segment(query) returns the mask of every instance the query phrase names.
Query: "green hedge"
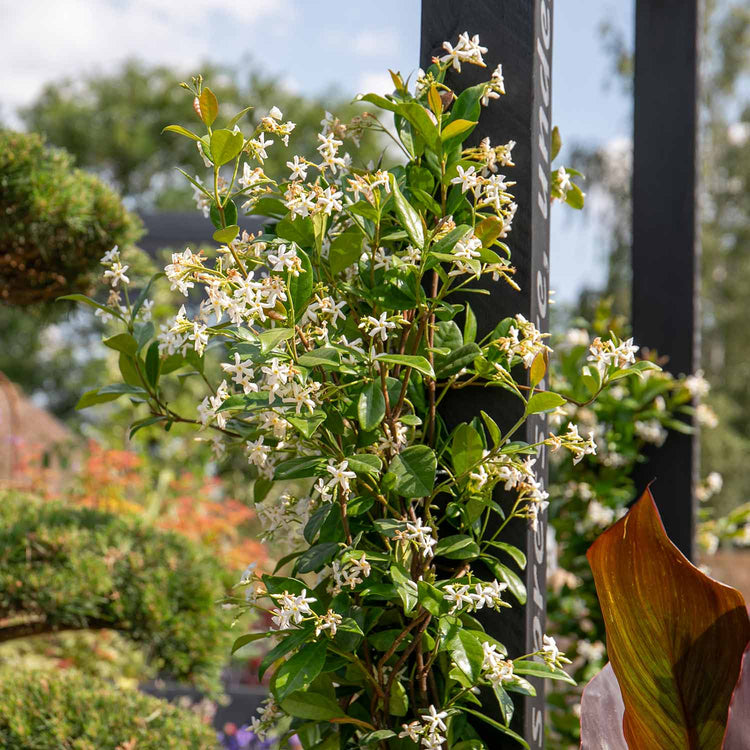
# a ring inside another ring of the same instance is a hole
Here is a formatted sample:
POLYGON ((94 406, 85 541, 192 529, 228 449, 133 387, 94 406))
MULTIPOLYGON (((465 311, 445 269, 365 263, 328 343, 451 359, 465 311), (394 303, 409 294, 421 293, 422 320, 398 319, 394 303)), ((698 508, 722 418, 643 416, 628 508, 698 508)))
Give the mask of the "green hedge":
POLYGON ((156 530, 136 520, 89 509, 74 508, 51 502, 41 502, 28 495, 0 491, 0 622, 0 641, 62 630, 113 628, 146 647, 152 664, 180 679, 193 681, 203 689, 218 690, 220 669, 227 659, 231 637, 219 600, 227 593, 232 581, 210 552, 176 534, 156 530))
POLYGON ((0 667, 0 746, 5 750, 123 750, 216 750, 218 744, 214 729, 201 723, 197 716, 163 701, 132 690, 119 691, 106 681, 84 675, 73 670, 50 671, 44 670, 19 671, 16 667, 0 667))
POLYGON ((16 305, 27 305, 48 301, 66 293, 88 291, 102 255, 116 244, 125 246, 135 241, 140 233, 140 222, 125 210, 118 195, 97 178, 73 167, 73 158, 66 151, 46 147, 42 136, 0 130, 0 300, 16 305))

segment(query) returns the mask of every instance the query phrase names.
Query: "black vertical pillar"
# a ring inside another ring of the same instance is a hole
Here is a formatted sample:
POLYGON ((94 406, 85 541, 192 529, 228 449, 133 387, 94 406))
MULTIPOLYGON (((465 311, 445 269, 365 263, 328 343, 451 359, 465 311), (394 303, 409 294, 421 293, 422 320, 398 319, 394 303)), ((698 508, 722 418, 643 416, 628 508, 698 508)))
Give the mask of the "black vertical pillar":
MULTIPOLYGON (((449 81, 459 90, 487 79, 497 64, 502 62, 507 94, 483 109, 479 126, 472 137, 475 144, 488 135, 495 146, 513 139, 517 143, 513 151, 515 167, 507 169, 508 178, 517 181, 513 191, 519 207, 508 239, 521 293, 499 283, 485 282, 491 296, 471 295, 470 301, 478 320, 478 339, 487 334, 502 317, 521 313, 543 331, 547 330, 549 257, 549 160, 551 81, 552 0, 422 0, 421 65, 426 69, 434 55, 440 55, 443 40, 455 42, 460 33, 479 34, 481 44, 489 49, 485 57, 486 69, 464 64, 462 73, 449 81)), ((483 621, 488 631, 507 646, 511 657, 540 649, 545 625, 545 551, 546 517, 540 516, 537 529, 533 532, 525 521, 516 521, 505 538, 525 551, 528 561, 525 577, 528 598, 526 606, 487 615, 483 621)), ((494 417, 501 427, 509 428, 520 415, 517 401, 504 398, 497 389, 480 393, 467 389, 456 391, 441 406, 441 415, 450 427, 477 414, 480 406, 494 417)), ((519 699, 512 727, 526 739, 533 750, 544 747, 544 704, 543 683, 534 679, 538 697, 519 699)), ((519 439, 535 443, 546 434, 546 417, 531 417, 519 439)), ((491 748, 518 747, 499 734, 488 734, 486 725, 476 727, 491 748)), ((545 451, 537 458, 537 476, 546 486, 548 465, 545 451)), ((498 716, 491 692, 483 698, 487 715, 498 716)))
MULTIPOLYGON (((674 374, 694 372, 699 358, 698 273, 699 252, 696 197, 699 0, 636 0, 635 47, 632 290, 633 333, 636 343, 669 358, 665 367, 674 374)), ((698 438, 672 432, 663 446, 651 452, 650 461, 639 470, 636 480, 640 491, 650 479, 656 479, 652 489, 669 537, 691 559, 694 551, 695 481, 698 468, 698 438)))

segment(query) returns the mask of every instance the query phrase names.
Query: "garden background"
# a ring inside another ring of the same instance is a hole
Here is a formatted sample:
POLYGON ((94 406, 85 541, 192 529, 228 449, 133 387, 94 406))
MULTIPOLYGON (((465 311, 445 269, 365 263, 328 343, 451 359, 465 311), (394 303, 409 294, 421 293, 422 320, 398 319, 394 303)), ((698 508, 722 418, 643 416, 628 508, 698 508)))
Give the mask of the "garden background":
MULTIPOLYGON (((125 4, 101 2, 29 3, 2 9, 9 19, 0 53, 8 83, 0 114, 4 128, 43 134, 47 144, 64 148, 76 165, 118 191, 128 212, 196 211, 175 165, 194 171, 198 157, 191 147, 159 134, 165 124, 184 120, 184 97, 176 84, 199 71, 212 82, 221 100, 243 108, 250 101, 261 113, 276 105, 297 124, 296 153, 313 153, 322 112, 353 113, 351 98, 360 91, 388 92, 392 87, 386 65, 407 74, 418 67, 419 4, 380 3, 376 9, 344 3, 261 2, 196 4, 139 0, 125 4)), ((260 524, 248 501, 243 465, 215 460, 208 444, 196 451, 192 436, 147 428, 130 438, 128 409, 119 401, 91 412, 74 409, 82 393, 101 384, 101 372, 117 369, 117 355, 99 344, 101 320, 61 303, 18 307, 10 297, 0 308, 1 437, 0 476, 6 486, 3 511, 14 524, 29 514, 40 524, 46 502, 62 502, 68 510, 94 509, 114 514, 112 539, 64 538, 84 571, 90 550, 118 548, 135 532, 127 526, 134 515, 154 532, 176 532, 192 541, 171 553, 206 583, 205 602, 212 602, 252 562, 271 568, 280 555, 259 542, 260 524)), ((743 465, 750 441, 750 398, 743 304, 750 282, 747 181, 750 177, 749 12, 744 4, 718 0, 707 4, 704 20, 702 114, 703 369, 710 388, 703 396, 701 560, 720 577, 750 595, 750 580, 741 578, 750 532, 739 509, 748 502, 743 465)), ((552 323, 558 349, 572 350, 582 334, 626 333, 629 310, 629 186, 631 157, 633 12, 623 3, 586 2, 555 5, 553 117, 563 136, 562 160, 585 173, 586 209, 579 215, 557 207, 552 213, 551 284, 556 292, 552 323)), ((550 567, 550 616, 556 632, 577 642, 573 670, 584 680, 604 663, 603 628, 582 582, 588 576, 582 554, 596 535, 635 494, 627 475, 644 445, 661 443, 681 407, 678 387, 656 393, 622 393, 604 401, 597 412, 567 415, 583 426, 641 423, 641 431, 622 432, 600 461, 588 460, 580 472, 561 465, 553 479, 551 546, 560 565, 550 567)), ((9 638, 0 647, 1 663, 113 680, 124 690, 148 682, 150 691, 188 696, 193 712, 214 719, 227 738, 242 740, 211 704, 217 677, 206 664, 213 654, 229 652, 217 608, 211 647, 183 632, 179 655, 155 648, 167 625, 153 616, 136 636, 109 628, 33 638, 9 638), (154 679, 164 667, 184 678, 203 680, 202 691, 154 679)), ((252 676, 262 653, 251 646, 236 653, 222 685, 239 700, 230 718, 265 692, 252 676)), ((560 694, 551 713, 550 744, 566 747, 575 741, 575 695, 560 694)), ((74 602, 68 624, 83 616, 85 589, 74 580, 60 581, 60 597, 74 602)), ((162 267, 172 248, 138 254, 133 269, 143 275, 162 267)), ((123 220, 122 242, 138 236, 140 221, 123 220)), ((16 571, 2 570, 7 600, 16 571)), ((374 140, 367 145, 376 159, 384 145, 374 140)), ((29 160, 39 159, 41 146, 30 144, 29 160)), ((144 612, 163 605, 146 600, 144 612)))

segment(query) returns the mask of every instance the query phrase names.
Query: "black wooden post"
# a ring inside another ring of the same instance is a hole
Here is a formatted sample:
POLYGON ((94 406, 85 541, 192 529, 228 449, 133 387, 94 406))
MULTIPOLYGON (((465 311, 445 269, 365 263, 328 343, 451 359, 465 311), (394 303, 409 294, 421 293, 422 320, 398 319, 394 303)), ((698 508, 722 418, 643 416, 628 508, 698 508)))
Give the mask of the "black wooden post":
MULTIPOLYGON (((632 291, 633 332, 636 343, 669 358, 665 367, 674 374, 694 372, 699 360, 698 269, 699 255, 696 194, 699 0, 636 0, 635 48, 632 291)), ((672 432, 663 446, 652 452, 649 463, 641 468, 636 479, 640 490, 654 477, 653 491, 668 535, 689 559, 694 554, 695 482, 698 466, 698 438, 672 432)))
MULTIPOLYGON (((494 146, 512 140, 517 142, 512 154, 516 165, 506 174, 517 183, 514 189, 518 209, 509 239, 521 293, 488 281, 491 296, 472 295, 470 300, 478 320, 478 338, 488 334, 500 318, 520 312, 541 330, 547 330, 549 257, 549 160, 551 81, 552 0, 507 0, 498 3, 487 0, 422 0, 421 63, 425 70, 434 55, 440 55, 443 40, 455 41, 460 33, 479 34, 482 45, 488 47, 487 70, 468 65, 453 82, 461 89, 487 79, 497 64, 502 62, 507 94, 484 110, 473 141, 489 136, 494 146)), ((545 544, 546 517, 541 516, 535 533, 521 520, 509 532, 511 541, 525 551, 528 561, 525 578, 528 595, 527 606, 488 615, 484 621, 488 631, 504 643, 513 657, 541 648, 546 612, 545 544)), ((544 747, 544 696, 542 683, 536 680, 537 698, 525 698, 515 713, 513 728, 525 737, 533 750, 544 747)), ((477 393, 464 388, 445 400, 440 413, 450 426, 478 414, 477 393)), ((494 392, 481 394, 482 406, 503 427, 509 427, 519 416, 517 402, 510 402, 494 392)), ((546 434, 546 417, 534 417, 527 422, 526 433, 518 438, 536 443, 546 434)), ((476 726, 492 749, 516 745, 483 726, 476 726)), ((548 465, 545 451, 537 459, 538 478, 546 485, 548 465)), ((499 714, 490 692, 483 709, 491 716, 499 714)))

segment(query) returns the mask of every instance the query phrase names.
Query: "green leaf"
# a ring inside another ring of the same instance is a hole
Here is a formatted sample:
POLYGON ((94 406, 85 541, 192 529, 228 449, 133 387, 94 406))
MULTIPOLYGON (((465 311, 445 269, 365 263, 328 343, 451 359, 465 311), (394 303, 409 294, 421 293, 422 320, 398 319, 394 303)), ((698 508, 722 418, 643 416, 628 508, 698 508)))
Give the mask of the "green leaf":
POLYGON ((308 367, 321 366, 319 367, 339 368, 341 363, 339 350, 328 347, 323 347, 311 351, 304 354, 298 358, 298 363, 303 366, 308 367))
POLYGON ((525 749, 529 750, 529 745, 522 737, 512 730, 496 721, 490 718, 484 714, 461 705, 461 710, 478 718, 499 731, 504 734, 511 737, 525 749))
POLYGON ((526 414, 534 414, 552 410, 566 403, 565 399, 559 394, 549 391, 542 391, 534 394, 528 401, 526 409, 526 414))
POLYGON ((471 366, 476 358, 482 353, 480 347, 475 343, 468 343, 452 351, 445 357, 436 358, 435 369, 437 379, 443 379, 449 377, 457 373, 464 368, 471 366))
POLYGON ((399 189, 397 179, 392 175, 392 189, 397 216, 407 233, 413 245, 421 250, 424 246, 424 232, 421 218, 417 211, 413 208, 405 198, 399 189))
POLYGON ((566 192, 565 202, 570 206, 578 210, 584 209, 585 195, 575 183, 571 183, 571 188, 566 192))
POLYGON ((325 542, 320 544, 314 545, 307 550, 297 559, 296 570, 300 573, 316 572, 333 559, 339 549, 339 544, 335 542, 325 542))
POLYGON ((648 488, 625 516, 598 537, 587 553, 605 623, 609 659, 620 687, 625 710, 623 725, 629 747, 637 748, 721 748, 730 701, 740 670, 742 655, 750 639, 750 619, 741 593, 712 579, 691 564, 668 538, 648 488))
POLYGON ((463 337, 463 343, 466 344, 474 343, 477 335, 477 319, 468 301, 466 304, 466 310, 463 337))
POLYGON ((515 674, 527 675, 540 678, 549 679, 566 682, 572 685, 578 684, 565 671, 557 667, 549 665, 542 661, 520 660, 515 660, 513 670, 515 674))
POLYGON ((259 334, 258 338, 261 343, 261 354, 267 354, 271 351, 281 342, 289 339, 293 337, 295 333, 294 329, 290 328, 273 328, 259 334))
POLYGON ((223 208, 224 212, 223 221, 215 202, 211 203, 209 215, 212 222, 216 229, 222 229, 226 225, 236 225, 237 223, 238 212, 235 204, 231 199, 225 203, 223 208))
POLYGON ((389 703, 389 713, 393 716, 401 717, 406 715, 408 711, 408 707, 409 703, 406 689, 401 681, 395 681, 391 688, 389 703))
POLYGON ((370 454, 358 454, 356 455, 350 455, 346 457, 350 469, 359 474, 371 475, 376 474, 382 469, 382 461, 378 456, 370 454))
POLYGON ((509 725, 514 713, 514 705, 512 699, 504 689, 498 685, 493 686, 493 691, 497 700, 504 721, 506 725, 509 725))
POLYGON ((434 486, 437 463, 436 455, 432 449, 424 445, 414 445, 406 448, 392 459, 389 469, 396 477, 394 491, 401 496, 408 498, 419 498, 429 496, 434 486))
POLYGON ((149 347, 146 354, 145 365, 145 372, 147 381, 152 388, 156 388, 159 378, 161 361, 159 354, 159 343, 155 340, 149 347))
POLYGON ((400 597, 406 614, 410 613, 418 603, 418 592, 417 583, 412 580, 403 566, 399 564, 393 564, 390 569, 390 575, 400 597))
POLYGON ((372 93, 363 95, 359 95, 356 100, 370 103, 382 109, 393 112, 397 112, 397 104, 379 95, 372 93))
POLYGON ((218 114, 218 102, 216 97, 209 87, 204 87, 198 100, 201 119, 209 128, 215 120, 218 114))
POLYGON ((103 343, 110 348, 124 353, 130 356, 134 356, 138 349, 138 343, 134 337, 128 333, 120 333, 104 339, 102 343, 103 343))
POLYGON ((263 657, 258 668, 258 679, 262 680, 267 669, 276 661, 291 651, 296 649, 312 637, 314 626, 311 624, 304 624, 304 626, 299 630, 286 637, 281 641, 263 657))
POLYGON ((521 605, 525 605, 527 598, 527 594, 525 585, 520 577, 512 570, 492 557, 486 556, 481 556, 484 562, 491 571, 495 577, 507 584, 509 590, 521 605))
POLYGON ((545 356, 546 352, 540 352, 534 359, 530 368, 529 375, 529 383, 531 387, 536 387, 542 380, 546 374, 547 366, 547 357, 545 356))
POLYGON ((281 665, 274 675, 271 681, 271 690, 276 698, 280 703, 294 692, 300 690, 305 690, 321 671, 325 663, 327 644, 325 640, 306 644, 295 654, 281 665))
POLYGON ((316 431, 319 426, 326 420, 327 416, 325 412, 319 410, 311 414, 301 415, 291 415, 285 416, 285 419, 297 429, 305 438, 310 439, 316 431))
POLYGON ((317 722, 324 722, 348 717, 335 700, 321 694, 309 691, 295 691, 282 701, 281 706, 286 713, 297 718, 313 720, 317 722))
POLYGON ((137 342, 137 353, 139 353, 152 338, 155 332, 155 327, 153 322, 149 321, 135 326, 134 335, 137 342))
POLYGON ((163 128, 162 133, 168 132, 174 132, 180 134, 189 138, 197 142, 200 142, 200 137, 183 127, 178 125, 170 125, 163 128))
POLYGON ((298 320, 304 313, 306 307, 312 295, 314 281, 312 265, 308 254, 303 250, 295 245, 294 249, 301 262, 302 269, 298 276, 292 276, 289 282, 289 289, 295 312, 295 320, 298 320))
POLYGON ((440 136, 444 143, 454 137, 467 135, 475 128, 478 122, 459 118, 451 121, 442 131, 440 136))
POLYGON ((76 293, 76 294, 63 295, 55 299, 58 301, 66 300, 84 303, 92 307, 97 308, 121 319, 121 315, 113 309, 99 303, 85 295, 76 293))
POLYGON ((550 162, 554 161, 559 153, 562 146, 562 141, 559 129, 557 126, 554 126, 552 130, 551 137, 551 141, 550 162))
POLYGON ((478 121, 481 111, 481 106, 480 101, 486 88, 486 84, 478 84, 464 90, 458 97, 451 108, 451 115, 452 119, 466 119, 472 121, 478 121))
POLYGON ((224 228, 216 230, 212 235, 214 240, 219 243, 228 245, 236 238, 239 233, 240 229, 237 224, 233 224, 224 228))
POLYGON ((227 129, 233 130, 243 116, 253 109, 252 105, 244 108, 239 112, 229 121, 227 125, 227 129))
POLYGON ((361 428, 367 431, 375 429, 382 421, 385 415, 385 399, 379 383, 373 382, 365 387, 360 394, 358 402, 358 418, 361 428))
POLYGON ((124 395, 134 395, 143 396, 147 395, 143 388, 124 383, 120 383, 88 391, 82 395, 75 407, 78 410, 86 408, 90 406, 115 400, 124 395))
MULTIPOLYGON (((378 731, 367 733, 358 740, 358 744, 362 747, 370 745, 378 742, 397 737, 396 733, 391 730, 376 730, 378 731)), ((403 716, 406 712, 399 714, 395 714, 391 708, 390 714, 403 716)), ((402 683, 394 682, 393 686, 399 685, 402 683)), ((393 702, 393 691, 391 697, 391 702, 393 702)))
POLYGON ((482 438, 474 427, 466 423, 462 423, 456 429, 453 436, 451 447, 451 454, 452 462, 456 475, 464 475, 482 459, 484 447, 482 442, 482 438))
POLYGON ((438 154, 442 151, 440 136, 436 126, 432 121, 427 111, 422 105, 415 101, 401 102, 397 107, 396 112, 402 116, 414 127, 416 131, 424 140, 433 152, 438 154))
POLYGON ((521 569, 525 569, 527 562, 525 554, 518 548, 512 545, 502 542, 493 541, 489 542, 492 546, 502 550, 508 554, 516 563, 521 569))
POLYGON ((242 647, 250 643, 276 635, 278 631, 264 631, 266 632, 253 633, 249 633, 238 637, 234 642, 231 649, 231 653, 233 654, 242 647))
POLYGON ((213 130, 210 141, 211 147, 211 154, 215 165, 220 166, 229 162, 236 158, 243 148, 244 143, 244 139, 241 132, 234 132, 224 129, 213 130))
POLYGON ((325 458, 318 456, 302 457, 290 459, 279 463, 275 468, 274 479, 278 480, 283 479, 291 479, 313 477, 318 475, 325 468, 326 464, 325 458))
POLYGON ((375 360, 384 362, 390 364, 400 365, 411 368, 426 375, 434 378, 434 373, 432 367, 427 359, 423 357, 414 355, 405 355, 384 353, 376 356, 375 360))
POLYGON ((277 236, 295 243, 301 247, 306 247, 311 248, 315 242, 312 221, 309 217, 298 217, 293 221, 287 217, 276 223, 275 232, 277 236))
POLYGON ((480 413, 483 420, 495 447, 500 443, 501 437, 501 432, 497 424, 487 413, 480 409, 480 413))
POLYGON ((467 535, 453 535, 440 539, 434 550, 435 556, 440 556, 452 559, 462 560, 471 559, 478 557, 480 553, 480 548, 473 538, 467 535))
POLYGON ((331 272, 334 276, 342 272, 344 269, 357 262, 362 252, 362 245, 363 235, 359 229, 355 229, 344 232, 331 241, 328 258, 331 272))
POLYGON ((484 652, 481 641, 471 631, 459 626, 452 626, 448 631, 446 639, 446 646, 455 665, 470 679, 472 683, 476 683, 479 679, 484 656, 484 652))
POLYGON ((157 423, 162 422, 167 420, 167 417, 160 415, 145 418, 137 421, 132 424, 129 431, 129 440, 132 440, 135 434, 142 429, 157 423))
POLYGON ((438 617, 446 611, 448 603, 445 600, 441 591, 433 585, 423 581, 417 582, 418 590, 418 599, 420 604, 433 616, 438 617))

